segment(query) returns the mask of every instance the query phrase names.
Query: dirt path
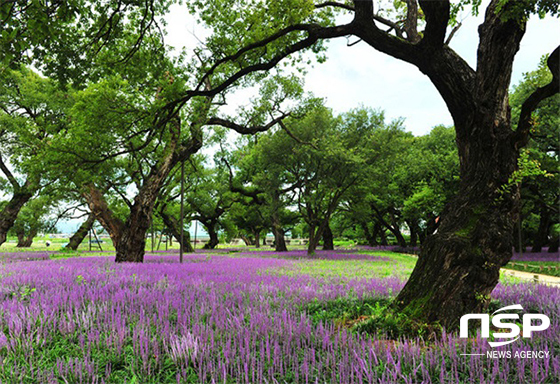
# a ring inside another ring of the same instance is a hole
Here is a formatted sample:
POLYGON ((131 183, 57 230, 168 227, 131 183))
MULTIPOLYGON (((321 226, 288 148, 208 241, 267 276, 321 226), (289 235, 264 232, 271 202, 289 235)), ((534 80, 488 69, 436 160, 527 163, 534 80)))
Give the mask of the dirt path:
POLYGON ((506 276, 510 276, 519 278, 525 280, 532 281, 549 285, 553 285, 560 286, 560 277, 557 277, 548 275, 526 272, 503 268, 502 270, 506 276))

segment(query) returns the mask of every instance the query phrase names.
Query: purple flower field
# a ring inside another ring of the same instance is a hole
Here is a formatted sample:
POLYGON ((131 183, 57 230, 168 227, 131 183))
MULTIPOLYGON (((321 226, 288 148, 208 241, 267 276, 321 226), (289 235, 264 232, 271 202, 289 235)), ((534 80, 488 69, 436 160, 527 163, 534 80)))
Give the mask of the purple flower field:
MULTIPOLYGON (((503 351, 536 350, 549 351, 549 357, 540 359, 490 358, 483 356, 461 356, 462 353, 484 353, 489 347, 484 339, 460 340, 456 334, 444 334, 440 340, 428 343, 419 338, 391 341, 380 335, 358 334, 331 322, 314 323, 304 309, 307 304, 342 299, 391 298, 402 288, 404 281, 396 277, 357 279, 347 279, 283 273, 297 268, 299 253, 290 252, 285 259, 274 253, 253 252, 233 257, 222 255, 187 254, 183 265, 177 263, 177 255, 147 255, 145 264, 114 264, 112 257, 88 257, 54 260, 18 260, 11 257, 0 256, 0 382, 49 383, 180 383, 184 382, 249 383, 451 383, 468 382, 507 383, 556 383, 560 373, 560 288, 530 284, 498 285, 492 296, 500 305, 521 304, 527 311, 547 314, 552 322, 549 329, 498 349, 503 351)), ((362 262, 383 263, 388 259, 337 251, 318 253, 320 259, 346 263, 362 262)))
POLYGON ((521 253, 519 252, 514 252, 511 261, 531 261, 554 262, 560 262, 560 253, 549 253, 547 248, 543 248, 541 252, 531 252, 529 251, 521 253))

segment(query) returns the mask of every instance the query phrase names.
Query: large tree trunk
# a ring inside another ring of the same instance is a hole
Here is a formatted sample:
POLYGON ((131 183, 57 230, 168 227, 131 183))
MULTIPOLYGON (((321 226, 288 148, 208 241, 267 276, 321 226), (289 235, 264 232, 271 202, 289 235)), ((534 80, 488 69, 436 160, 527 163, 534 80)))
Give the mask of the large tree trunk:
POLYGON ((91 212, 85 222, 83 222, 76 232, 71 236, 68 243, 65 247, 67 249, 76 250, 83 241, 89 232, 92 228, 95 221, 95 216, 91 212))
MULTIPOLYGON (((506 20, 498 13, 499 1, 493 0, 486 11, 485 22, 479 27, 480 41, 477 58, 477 71, 473 70, 445 46, 435 46, 437 33, 446 32, 442 21, 440 30, 433 29, 432 52, 416 65, 428 75, 446 102, 454 121, 460 162, 461 181, 459 194, 444 208, 437 233, 426 239, 416 266, 409 280, 395 300, 395 306, 421 322, 438 323, 449 330, 458 326, 461 316, 467 313, 482 313, 486 308, 492 291, 498 282, 500 268, 508 262, 512 255, 512 242, 513 224, 519 212, 519 186, 508 181, 517 168, 519 149, 526 141, 528 126, 520 124, 517 132, 512 131, 511 126, 508 94, 513 60, 524 32, 524 23, 514 19, 506 20)), ((442 3, 423 1, 427 11, 437 14, 442 3)))
POLYGON ((437 233, 427 239, 423 245, 420 257, 408 282, 396 299, 397 305, 420 321, 434 322, 439 321, 441 325, 452 328, 457 325, 461 316, 466 313, 481 313, 489 301, 489 296, 498 281, 500 268, 508 262, 512 255, 512 236, 514 219, 519 196, 517 186, 511 186, 511 191, 501 193, 502 188, 516 168, 518 152, 512 147, 508 148, 498 144, 509 138, 509 114, 506 108, 501 113, 489 114, 481 108, 480 114, 472 117, 473 124, 469 130, 473 135, 467 140, 463 137, 457 137, 461 159, 462 180, 459 194, 445 207, 437 233), (490 140, 486 135, 495 135, 498 140, 490 140))
POLYGON ((133 218, 127 219, 127 225, 124 229, 118 242, 116 248, 116 262, 144 262, 145 248, 146 243, 145 236, 151 224, 151 215, 148 215, 148 210, 139 208, 133 218))
POLYGON ((307 252, 308 255, 314 255, 316 248, 317 248, 325 230, 328 225, 330 216, 323 219, 318 226, 309 225, 309 240, 307 252))
POLYGON ((183 230, 183 240, 181 237, 180 223, 178 220, 166 213, 163 208, 160 212, 160 216, 162 219, 164 224, 170 231, 173 236, 178 241, 182 248, 184 252, 190 253, 194 252, 193 246, 190 241, 190 232, 183 230))
POLYGON ((29 188, 22 188, 22 190, 14 193, 11 199, 0 213, 0 246, 6 241, 8 231, 12 228, 17 217, 22 207, 30 200, 34 193, 34 192, 29 191, 29 188))
MULTIPOLYGON (((461 182, 459 194, 447 205, 442 213, 437 233, 426 239, 416 266, 408 282, 396 299, 396 305, 419 321, 431 323, 437 322, 448 329, 455 328, 464 313, 479 313, 484 311, 489 301, 490 294, 498 282, 500 268, 508 262, 512 255, 512 241, 513 225, 518 213, 519 191, 518 186, 508 184, 509 178, 517 168, 518 151, 513 144, 502 145, 513 141, 506 86, 501 92, 491 93, 479 91, 477 103, 471 106, 470 115, 454 116, 461 169, 461 182)), ((493 60, 502 60, 499 56, 493 60)))
POLYGON ((275 250, 277 252, 287 252, 287 247, 284 235, 284 232, 282 228, 273 226, 273 230, 275 250))
POLYGON ((322 237, 323 239, 323 250, 334 250, 334 240, 332 231, 329 224, 327 224, 324 229, 322 237))
POLYGON ((307 246, 307 254, 309 255, 313 255, 319 243, 320 237, 320 236, 317 232, 316 227, 312 226, 309 226, 309 240, 307 246))

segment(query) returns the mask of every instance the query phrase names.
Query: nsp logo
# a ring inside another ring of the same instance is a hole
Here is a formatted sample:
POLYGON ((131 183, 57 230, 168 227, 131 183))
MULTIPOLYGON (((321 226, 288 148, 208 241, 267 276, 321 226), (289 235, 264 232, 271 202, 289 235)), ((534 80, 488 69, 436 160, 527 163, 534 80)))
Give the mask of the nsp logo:
MULTIPOLYGON (((460 338, 468 338, 468 321, 479 319, 481 322, 481 338, 490 338, 490 316, 492 316, 492 325, 497 328, 505 329, 509 329, 511 332, 493 333, 494 338, 502 339, 515 337, 515 339, 504 341, 500 341, 488 342, 491 347, 497 347, 506 345, 515 341, 519 338, 521 331, 520 327, 514 323, 502 322, 502 320, 518 320, 520 315, 513 313, 504 313, 496 315, 499 312, 510 310, 523 310, 523 307, 519 304, 504 307, 495 311, 492 315, 484 314, 467 314, 461 317, 460 322, 460 338)), ((546 330, 550 325, 550 320, 547 315, 539 314, 524 314, 522 318, 522 325, 523 333, 522 337, 526 338, 530 338, 533 332, 546 330), (540 324, 534 324, 532 320, 540 320, 540 324)))

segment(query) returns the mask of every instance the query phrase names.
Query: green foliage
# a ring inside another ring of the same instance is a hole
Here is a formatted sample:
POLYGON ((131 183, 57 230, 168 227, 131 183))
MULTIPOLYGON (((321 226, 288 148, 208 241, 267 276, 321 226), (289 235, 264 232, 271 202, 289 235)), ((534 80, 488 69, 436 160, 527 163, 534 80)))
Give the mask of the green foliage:
POLYGON ((529 157, 528 150, 523 150, 520 154, 518 161, 518 168, 510 177, 506 185, 501 186, 500 190, 501 194, 510 193, 515 186, 519 186, 524 179, 530 177, 543 176, 552 177, 553 175, 547 173, 545 170, 541 169, 540 164, 537 160, 531 159, 529 157))
POLYGON ((30 64, 44 73, 65 83, 83 84, 92 74, 99 73, 99 67, 102 63, 123 64, 133 57, 145 41, 160 39, 158 20, 169 8, 171 2, 167 0, 112 2, 105 3, 74 0, 59 2, 38 2, 26 0, 17 0, 0 3, 0 19, 4 22, 0 42, 0 66, 16 68, 20 64, 30 64))
POLYGON ((357 319, 361 316, 369 315, 378 308, 389 305, 390 301, 385 298, 380 298, 350 299, 346 297, 331 301, 320 301, 316 300, 307 304, 303 309, 311 318, 314 323, 332 321, 345 322, 349 320, 357 319))
POLYGON ((311 318, 314 323, 325 322, 333 322, 341 326, 349 327, 354 331, 359 333, 363 332, 373 334, 383 335, 391 339, 397 339, 401 337, 433 337, 441 333, 441 329, 436 326, 420 323, 412 317, 394 310, 391 306, 390 301, 385 298, 367 298, 360 300, 345 297, 332 301, 321 302, 317 300, 306 305, 303 309, 311 318))

